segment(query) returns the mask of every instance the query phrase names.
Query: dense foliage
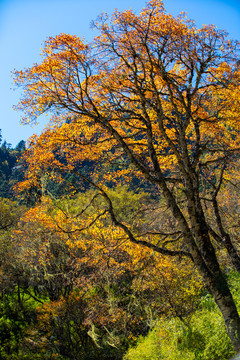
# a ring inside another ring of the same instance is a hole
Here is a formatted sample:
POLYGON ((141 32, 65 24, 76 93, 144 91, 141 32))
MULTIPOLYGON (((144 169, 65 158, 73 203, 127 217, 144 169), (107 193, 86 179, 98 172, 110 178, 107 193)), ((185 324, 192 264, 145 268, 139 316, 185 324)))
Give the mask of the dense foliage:
MULTIPOLYGON (((180 259, 172 260, 145 248, 133 246, 122 236, 119 244, 119 232, 113 229, 107 218, 102 217, 89 227, 95 212, 103 211, 103 202, 98 198, 86 207, 86 202, 93 195, 89 191, 84 194, 80 193, 73 199, 52 200, 46 197, 42 199, 40 204, 28 209, 9 200, 1 200, 2 223, 9 219, 8 227, 2 226, 1 235, 1 294, 0 309, 1 343, 0 354, 3 359, 90 359, 185 359, 228 359, 234 352, 232 346, 223 325, 223 320, 212 299, 207 292, 199 276, 189 260, 180 259)), ((126 222, 130 222, 135 226, 139 226, 139 219, 146 224, 153 219, 149 217, 148 206, 153 206, 152 201, 146 193, 137 194, 123 187, 110 191, 113 202, 118 205, 119 217, 126 222), (144 209, 140 209, 140 204, 144 201, 145 205, 144 209), (128 212, 123 204, 128 206, 128 212)), ((233 271, 228 274, 237 304, 239 303, 239 274, 233 271)), ((227 261, 226 265, 229 270, 232 266, 227 261)), ((226 253, 220 255, 226 258, 226 253)))
POLYGON ((240 349, 239 284, 240 263, 239 236, 239 86, 240 82, 239 59, 239 43, 228 38, 226 33, 210 25, 199 29, 182 14, 175 18, 165 12, 162 0, 151 0, 137 16, 131 11, 115 12, 110 19, 105 13, 93 24, 100 34, 89 44, 75 36, 61 34, 46 41, 42 53, 42 62, 22 71, 15 71, 16 84, 25 90, 17 108, 24 111, 24 122, 32 122, 45 111, 51 115, 49 126, 40 136, 32 136, 18 164, 14 160, 24 149, 23 143, 13 150, 5 142, 1 148, 1 168, 5 183, 12 185, 15 172, 20 170, 18 182, 14 187, 18 194, 17 202, 2 197, 0 206, 1 304, 0 326, 2 330, 0 354, 3 359, 117 359, 185 359, 208 360, 227 359, 240 349))

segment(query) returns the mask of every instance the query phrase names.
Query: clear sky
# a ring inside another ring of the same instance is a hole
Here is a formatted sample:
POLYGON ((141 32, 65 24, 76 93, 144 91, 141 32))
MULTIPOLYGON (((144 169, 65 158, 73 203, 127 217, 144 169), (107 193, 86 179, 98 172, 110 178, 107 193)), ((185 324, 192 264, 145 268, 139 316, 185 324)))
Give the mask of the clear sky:
MULTIPOLYGON (((20 125, 21 114, 11 109, 17 103, 20 97, 20 90, 13 91, 14 87, 10 72, 15 68, 19 70, 41 61, 40 55, 40 49, 43 43, 48 37, 63 33, 75 34, 88 40, 93 39, 94 33, 90 26, 91 21, 95 19, 102 12, 112 13, 115 9, 122 10, 132 8, 137 14, 146 5, 146 0, 22 0, 0 0, 0 78, 1 82, 0 89, 0 128, 2 132, 3 139, 15 147, 20 140, 25 140, 34 133, 40 133, 43 128, 43 123, 38 126, 20 125)), ((188 17, 195 20, 197 25, 208 24, 215 24, 218 28, 227 30, 231 38, 240 40, 240 0, 165 0, 164 4, 167 12, 176 15, 183 11, 187 12, 188 17)))

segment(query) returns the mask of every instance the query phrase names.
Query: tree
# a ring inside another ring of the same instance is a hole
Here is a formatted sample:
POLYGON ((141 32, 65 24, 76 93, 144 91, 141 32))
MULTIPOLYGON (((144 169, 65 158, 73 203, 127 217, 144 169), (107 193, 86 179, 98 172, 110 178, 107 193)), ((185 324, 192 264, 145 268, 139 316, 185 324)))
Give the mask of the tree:
POLYGON ((17 84, 24 87, 25 93, 17 108, 25 111, 24 122, 35 121, 36 117, 46 111, 52 111, 51 126, 39 137, 32 137, 26 157, 29 165, 26 181, 22 183, 21 188, 38 184, 39 176, 54 168, 60 171, 77 173, 79 178, 95 187, 105 200, 105 208, 115 226, 121 228, 133 243, 143 245, 167 256, 187 256, 193 261, 223 315, 228 334, 236 351, 240 350, 240 319, 230 291, 217 257, 215 244, 216 240, 225 246, 234 265, 239 269, 239 256, 221 216, 218 204, 220 189, 233 175, 239 156, 239 69, 238 65, 239 43, 228 39, 226 33, 218 30, 212 25, 199 29, 182 14, 176 18, 166 13, 161 0, 151 0, 138 16, 130 10, 123 12, 116 11, 110 20, 105 13, 94 24, 100 33, 91 44, 86 44, 76 36, 63 34, 47 40, 42 54, 43 62, 25 70, 15 72, 17 84), (129 182, 134 176, 147 184, 154 184, 161 194, 171 214, 172 222, 176 222, 175 231, 159 231, 148 237, 148 228, 143 232, 118 219, 106 186, 110 182, 112 186, 119 180, 129 182), (81 174, 81 162, 87 158, 99 162, 99 168, 87 176, 81 174), (209 221, 209 208, 214 218, 209 221))

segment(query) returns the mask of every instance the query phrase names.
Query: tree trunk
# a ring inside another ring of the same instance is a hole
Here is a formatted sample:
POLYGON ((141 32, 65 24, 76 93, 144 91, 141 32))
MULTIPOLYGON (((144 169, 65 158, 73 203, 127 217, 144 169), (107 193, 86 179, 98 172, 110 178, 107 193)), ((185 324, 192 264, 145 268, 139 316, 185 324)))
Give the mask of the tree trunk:
POLYGON ((240 352, 240 319, 233 298, 226 280, 223 273, 220 269, 215 257, 212 257, 212 264, 215 268, 219 268, 214 273, 209 271, 201 258, 193 256, 194 262, 208 289, 214 298, 214 299, 222 314, 225 324, 228 335, 236 352, 240 352))
POLYGON ((189 222, 186 220, 173 195, 167 186, 165 182, 162 182, 162 190, 174 217, 178 222, 182 232, 186 244, 192 256, 193 261, 204 281, 209 291, 213 297, 222 314, 228 335, 236 352, 240 351, 240 318, 227 282, 220 268, 218 260, 213 246, 211 242, 206 221, 199 197, 194 190, 194 188, 191 189, 187 195, 189 222))
POLYGON ((233 244, 231 240, 230 235, 226 233, 224 239, 223 237, 223 242, 228 253, 232 263, 236 270, 240 273, 240 259, 236 249, 233 244))
POLYGON ((190 220, 192 234, 199 251, 199 257, 193 256, 194 261, 208 288, 220 310, 224 319, 225 324, 228 335, 236 352, 240 351, 240 318, 230 290, 228 284, 224 275, 220 268, 215 249, 211 241, 209 234, 209 230, 199 196, 194 187, 190 191, 190 195, 188 199, 188 212, 190 220), (204 263, 199 266, 200 262, 204 263))
POLYGON ((231 240, 230 234, 226 232, 223 225, 216 196, 212 199, 213 205, 213 207, 216 219, 216 222, 221 235, 222 242, 225 247, 227 251, 231 261, 236 270, 240 273, 240 258, 235 247, 234 246, 231 240))

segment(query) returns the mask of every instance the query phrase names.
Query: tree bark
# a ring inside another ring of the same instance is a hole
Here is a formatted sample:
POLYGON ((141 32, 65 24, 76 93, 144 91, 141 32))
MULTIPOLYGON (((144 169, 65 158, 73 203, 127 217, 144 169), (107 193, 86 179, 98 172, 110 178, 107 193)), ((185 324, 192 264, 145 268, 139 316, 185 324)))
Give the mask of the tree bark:
POLYGON ((213 206, 216 219, 216 222, 219 229, 222 240, 222 242, 225 247, 227 251, 231 261, 236 270, 240 273, 240 259, 236 249, 233 244, 230 237, 229 233, 226 232, 222 223, 222 219, 221 218, 217 201, 216 196, 215 196, 212 201, 213 201, 213 206))
POLYGON ((240 320, 235 303, 226 280, 219 266, 216 256, 210 255, 207 260, 212 262, 211 267, 216 269, 214 272, 209 270, 205 263, 200 254, 193 254, 193 259, 194 263, 202 277, 209 291, 212 295, 222 314, 225 324, 228 335, 236 352, 240 352, 240 320))
POLYGON ((192 257, 194 263, 221 312, 223 317, 228 335, 236 352, 240 352, 240 318, 230 290, 227 282, 220 268, 218 260, 213 246, 210 239, 208 227, 206 221, 199 197, 191 186, 187 195, 189 221, 190 225, 186 220, 173 195, 167 186, 164 180, 161 183, 162 190, 174 217, 178 222, 183 234, 185 242, 192 257))

